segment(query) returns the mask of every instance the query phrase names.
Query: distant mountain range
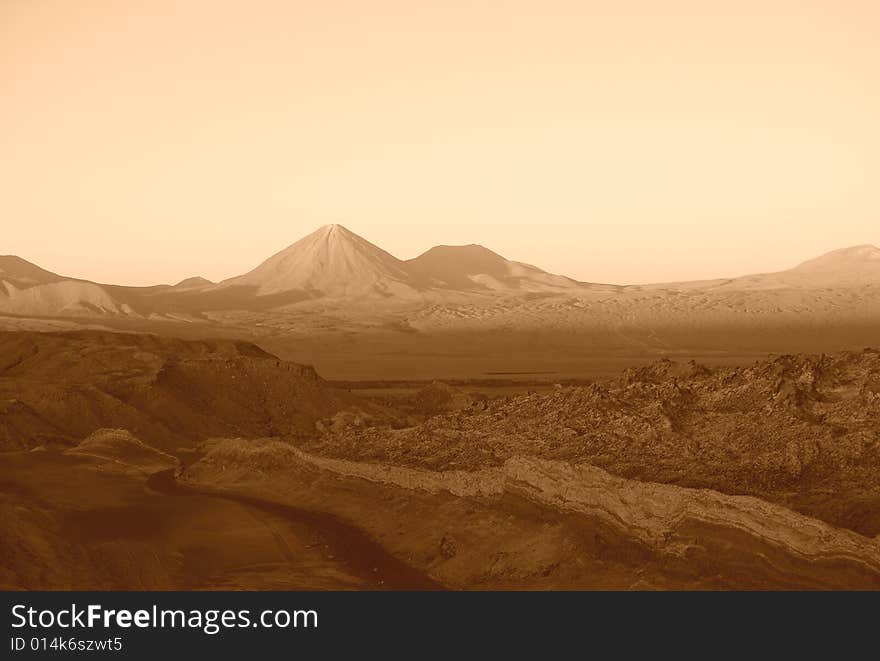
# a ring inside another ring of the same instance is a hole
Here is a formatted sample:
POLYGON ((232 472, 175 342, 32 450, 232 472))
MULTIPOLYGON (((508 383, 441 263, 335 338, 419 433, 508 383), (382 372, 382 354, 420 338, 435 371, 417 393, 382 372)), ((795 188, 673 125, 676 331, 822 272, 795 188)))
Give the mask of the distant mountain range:
POLYGON ((493 290, 538 291, 576 287, 582 284, 566 277, 553 275, 529 265, 511 261, 479 245, 453 246, 436 246, 415 259, 402 261, 340 225, 332 224, 321 228, 268 259, 251 272, 222 282, 219 287, 255 286, 257 295, 278 294, 293 291, 301 291, 320 296, 340 297, 374 295, 397 297, 419 295, 429 290, 445 290, 466 291, 493 290))
MULTIPOLYGON (((340 225, 326 225, 274 255, 248 273, 216 283, 194 276, 174 285, 136 287, 102 284, 52 273, 17 256, 0 256, 0 313, 25 316, 110 316, 184 318, 214 310, 264 310, 316 299, 341 302, 374 300, 376 305, 398 301, 423 301, 427 303, 452 295, 485 297, 539 293, 572 295, 610 286, 594 285, 547 272, 529 264, 511 261, 480 245, 436 246, 414 259, 401 260, 340 225)), ((732 279, 640 286, 652 289, 749 289, 848 287, 880 284, 880 249, 870 244, 830 252, 787 271, 732 279)))

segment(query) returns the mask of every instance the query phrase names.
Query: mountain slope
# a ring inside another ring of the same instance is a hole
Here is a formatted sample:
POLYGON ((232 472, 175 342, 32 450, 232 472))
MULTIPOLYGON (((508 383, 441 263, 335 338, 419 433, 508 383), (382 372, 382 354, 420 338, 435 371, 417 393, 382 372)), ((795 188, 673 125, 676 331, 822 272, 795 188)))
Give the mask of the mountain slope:
POLYGON ((213 284, 210 280, 200 276, 194 276, 185 279, 172 286, 179 289, 185 288, 189 289, 203 287, 207 287, 213 284))
POLYGON ((880 285, 880 249, 872 245, 864 244, 835 250, 806 261, 791 269, 781 272, 738 278, 737 281, 756 284, 763 288, 774 287, 788 287, 801 289, 839 287, 848 288, 869 285, 880 285))
POLYGON ((863 244, 833 251, 802 263, 790 271, 799 275, 810 276, 827 282, 840 283, 880 283, 880 248, 869 244, 863 244))
POLYGON ((713 290, 724 290, 747 291, 788 289, 805 291, 834 288, 848 289, 867 286, 880 287, 880 249, 868 243, 834 250, 804 262, 792 268, 777 272, 752 274, 734 278, 639 285, 638 289, 713 290))
POLYGON ((481 245, 471 244, 460 246, 435 246, 419 256, 406 262, 406 267, 415 279, 427 286, 446 289, 465 290, 481 289, 496 290, 543 291, 577 287, 581 284, 569 278, 548 273, 531 265, 509 260, 481 245))
POLYGON ((0 313, 30 316, 81 316, 104 315, 129 315, 133 312, 129 306, 113 297, 103 286, 87 281, 63 277, 39 267, 17 256, 0 256, 0 313))
POLYGON ((408 295, 414 293, 412 282, 403 262, 340 225, 324 226, 271 257, 249 273, 223 281, 220 287, 241 286, 256 286, 256 294, 261 296, 299 290, 318 295, 337 297, 369 295, 408 295))
POLYGON ((47 284, 64 280, 63 277, 42 268, 15 255, 0 255, 0 281, 11 283, 21 288, 42 284, 47 284))

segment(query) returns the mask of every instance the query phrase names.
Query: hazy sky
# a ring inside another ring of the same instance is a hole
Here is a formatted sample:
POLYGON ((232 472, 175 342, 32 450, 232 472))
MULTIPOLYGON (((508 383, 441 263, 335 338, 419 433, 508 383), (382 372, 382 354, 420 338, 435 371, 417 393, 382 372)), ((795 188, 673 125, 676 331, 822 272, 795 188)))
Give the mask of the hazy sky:
POLYGON ((338 221, 401 258, 413 257, 434 244, 481 243, 507 256, 585 280, 628 283, 733 275, 784 268, 832 248, 880 241, 880 7, 876 0, 587 1, 253 0, 0 0, 0 253, 15 253, 59 273, 126 284, 172 282, 197 273, 216 280, 243 272, 320 225, 338 221))

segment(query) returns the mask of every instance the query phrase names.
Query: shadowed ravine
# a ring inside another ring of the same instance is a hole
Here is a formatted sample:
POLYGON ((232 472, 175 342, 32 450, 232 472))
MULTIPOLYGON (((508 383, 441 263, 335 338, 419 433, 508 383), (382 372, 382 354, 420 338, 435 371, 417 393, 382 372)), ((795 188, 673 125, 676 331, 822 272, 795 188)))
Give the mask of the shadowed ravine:
MULTIPOLYGON (((175 469, 167 469, 151 474, 146 485, 153 491, 164 495, 209 497, 232 501, 286 520, 292 523, 309 527, 325 539, 337 558, 343 562, 351 572, 364 580, 369 589, 402 590, 442 590, 443 586, 390 554, 360 529, 326 513, 304 510, 245 496, 223 494, 196 489, 179 484, 174 478, 175 469)), ((282 539, 276 538, 284 554, 290 554, 282 539)))

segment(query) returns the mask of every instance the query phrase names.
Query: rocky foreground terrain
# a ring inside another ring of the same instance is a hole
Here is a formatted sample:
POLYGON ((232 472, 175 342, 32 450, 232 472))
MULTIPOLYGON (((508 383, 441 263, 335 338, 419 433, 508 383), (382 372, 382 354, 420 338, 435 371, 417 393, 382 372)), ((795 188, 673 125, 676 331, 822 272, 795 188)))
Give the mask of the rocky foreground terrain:
POLYGON ((358 428, 312 436, 302 444, 305 449, 325 455, 363 461, 380 461, 435 470, 473 470, 502 464, 513 457, 524 456, 596 466, 629 479, 758 496, 831 523, 872 536, 880 533, 880 352, 870 349, 829 355, 795 355, 766 359, 748 367, 712 367, 663 360, 643 368, 627 370, 616 379, 583 387, 559 387, 549 393, 475 402, 469 407, 431 417, 421 425, 404 429, 358 428))
POLYGON ((772 357, 747 367, 715 367, 662 360, 603 382, 509 396, 491 396, 437 383, 395 400, 358 395, 325 382, 312 369, 283 361, 251 344, 232 341, 188 342, 132 333, 0 333, 0 440, 0 584, 15 588, 241 588, 662 589, 880 589, 880 353, 873 351, 772 357))
POLYGON ((225 440, 212 446, 205 457, 185 470, 179 479, 186 485, 216 493, 234 493, 308 509, 319 509, 357 523, 385 548, 445 587, 457 589, 760 589, 799 588, 824 589, 880 589, 880 541, 812 519, 760 499, 617 478, 592 465, 514 456, 497 468, 468 471, 431 471, 316 457, 274 441, 225 440))
POLYGON ((221 435, 265 436, 278 434, 290 438, 313 433, 315 421, 346 407, 345 393, 329 389, 311 367, 283 361, 248 342, 219 340, 188 341, 143 334, 84 331, 70 333, 0 332, 0 450, 27 449, 42 445, 70 446, 101 427, 128 429, 144 441, 164 449, 192 446, 194 441, 221 435))

